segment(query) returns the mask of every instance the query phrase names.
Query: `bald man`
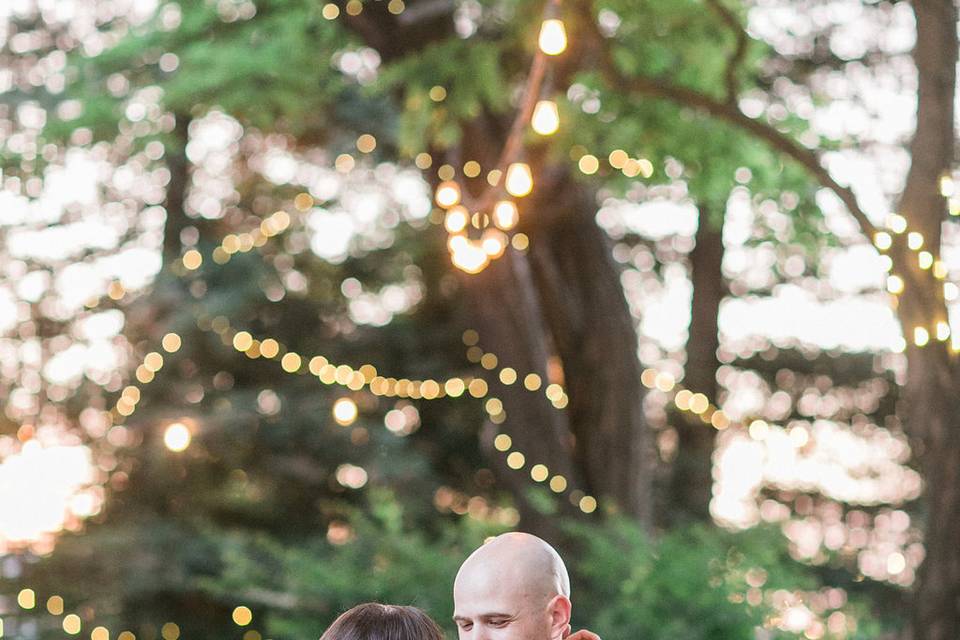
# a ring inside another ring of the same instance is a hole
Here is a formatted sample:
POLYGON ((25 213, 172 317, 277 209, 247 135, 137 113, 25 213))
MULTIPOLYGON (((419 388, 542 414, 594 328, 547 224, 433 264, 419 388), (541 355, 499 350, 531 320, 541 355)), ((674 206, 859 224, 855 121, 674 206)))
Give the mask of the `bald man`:
POLYGON ((454 584, 455 620, 460 640, 601 640, 594 634, 584 630, 570 636, 571 599, 568 573, 558 553, 543 540, 530 534, 515 532, 498 536, 474 551, 461 566, 454 584))

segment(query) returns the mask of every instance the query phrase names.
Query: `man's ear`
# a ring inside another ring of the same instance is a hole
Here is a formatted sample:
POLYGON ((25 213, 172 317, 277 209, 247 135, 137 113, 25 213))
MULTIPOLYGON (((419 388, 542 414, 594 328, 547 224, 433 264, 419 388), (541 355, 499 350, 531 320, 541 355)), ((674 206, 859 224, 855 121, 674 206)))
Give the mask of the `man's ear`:
POLYGON ((570 622, 572 606, 570 600, 566 597, 562 595, 557 595, 548 603, 548 613, 550 617, 550 623, 551 627, 550 636, 550 640, 561 640, 570 634, 570 622))

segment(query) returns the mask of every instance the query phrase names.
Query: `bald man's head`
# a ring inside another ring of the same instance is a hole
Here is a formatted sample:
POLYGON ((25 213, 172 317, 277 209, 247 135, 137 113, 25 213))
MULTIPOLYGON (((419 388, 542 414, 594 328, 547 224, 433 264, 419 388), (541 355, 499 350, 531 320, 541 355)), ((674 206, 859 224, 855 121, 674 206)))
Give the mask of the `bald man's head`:
POLYGON ((570 607, 570 583, 566 568, 558 553, 542 539, 526 533, 508 533, 494 538, 471 554, 459 569, 454 586, 455 616, 461 639, 548 640, 560 638, 569 621, 570 607))

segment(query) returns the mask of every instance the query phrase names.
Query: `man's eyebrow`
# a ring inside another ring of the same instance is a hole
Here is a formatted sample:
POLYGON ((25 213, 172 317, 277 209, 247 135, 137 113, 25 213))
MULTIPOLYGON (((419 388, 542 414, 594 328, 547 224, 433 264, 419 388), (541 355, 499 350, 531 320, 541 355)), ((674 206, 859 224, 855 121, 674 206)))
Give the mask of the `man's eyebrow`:
MULTIPOLYGON (((481 613, 476 617, 481 619, 500 618, 512 618, 516 616, 510 613, 500 612, 481 613)), ((469 621, 471 618, 461 615, 454 615, 452 618, 454 622, 463 621, 469 621)))

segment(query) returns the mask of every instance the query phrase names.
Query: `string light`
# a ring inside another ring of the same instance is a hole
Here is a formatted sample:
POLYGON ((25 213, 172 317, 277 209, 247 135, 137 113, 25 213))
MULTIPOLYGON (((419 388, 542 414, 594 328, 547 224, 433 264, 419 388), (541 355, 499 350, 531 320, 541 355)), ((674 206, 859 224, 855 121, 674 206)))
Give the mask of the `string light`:
POLYGON ((523 197, 531 193, 533 186, 533 177, 529 165, 521 162, 517 162, 510 165, 507 171, 505 186, 507 192, 511 195, 517 197, 523 197))
MULTIPOLYGON (((931 251, 924 249, 926 241, 924 235, 918 231, 909 231, 909 224, 905 217, 896 213, 890 213, 885 220, 885 227, 895 235, 906 235, 906 247, 916 254, 916 265, 920 270, 930 272, 936 280, 941 281, 946 279, 949 273, 946 263, 937 259, 931 251)), ((932 324, 932 328, 920 326, 914 328, 913 343, 920 348, 929 344, 932 332, 940 342, 948 341, 952 333, 950 323, 942 320, 932 324)), ((889 273, 893 266, 893 261, 891 257, 882 253, 881 257, 884 261, 884 268, 889 274, 886 279, 886 290, 894 296, 901 296, 906 290, 906 281, 900 275, 889 273)), ((873 235, 873 244, 880 252, 886 252, 892 248, 895 239, 886 231, 879 231, 873 235)), ((953 198, 956 194, 956 183, 953 176, 946 174, 940 178, 940 192, 944 197, 953 198)), ((955 284, 948 282, 941 285, 945 301, 950 302, 958 298, 958 290, 955 284)), ((895 298, 892 303, 896 307, 899 301, 895 298)), ((951 214, 956 215, 952 207, 951 214)))
POLYGON ((519 212, 517 206, 514 202, 508 200, 504 200, 499 202, 495 205, 493 216, 494 224, 501 229, 507 231, 513 229, 517 224, 519 220, 519 212))
POLYGON ((338 399, 334 404, 332 410, 333 417, 338 424, 342 426, 348 426, 354 423, 358 416, 358 408, 355 402, 349 398, 344 397, 338 399))
POLYGON ((468 211, 463 206, 458 206, 450 209, 446 214, 444 224, 447 231, 452 234, 457 234, 463 231, 469 223, 470 219, 468 211))
POLYGON ((170 451, 179 453, 185 451, 190 445, 192 438, 189 428, 183 422, 174 422, 165 429, 163 438, 164 444, 170 451))
MULTIPOLYGON (((77 613, 67 613, 60 621, 60 625, 64 632, 70 635, 78 635, 83 629, 83 620, 77 613)), ((231 621, 239 627, 248 627, 253 621, 253 614, 249 607, 240 604, 231 611, 231 621)), ((25 611, 32 611, 36 605, 36 592, 31 588, 22 588, 18 595, 17 602, 19 607, 25 611)), ((181 636, 181 629, 179 625, 169 620, 160 627, 160 637, 164 640, 178 640, 181 636)), ((62 597, 58 595, 53 595, 48 599, 47 612, 50 616, 59 617, 64 614, 64 602, 62 597)), ((99 625, 90 630, 90 640, 108 640, 115 635, 107 626, 99 625)), ((130 631, 124 630, 115 636, 117 640, 136 640, 136 636, 130 631)), ((258 631, 250 629, 243 636, 245 640, 259 639, 263 637, 258 631)), ((0 620, 0 638, 4 637, 2 620, 0 620)))
POLYGON ((505 252, 507 245, 507 239, 505 234, 501 231, 494 229, 488 229, 484 234, 481 242, 483 250, 490 259, 499 258, 505 252))
POLYGON ((454 206, 459 202, 461 197, 460 188, 456 182, 448 180, 439 184, 436 190, 435 200, 440 207, 448 208, 454 206))
POLYGON ((567 47, 567 37, 563 20, 553 18, 544 20, 542 23, 538 41, 539 47, 542 52, 548 55, 554 56, 559 55, 565 51, 567 47))
POLYGON ((556 103, 551 100, 540 100, 536 106, 531 121, 531 126, 536 133, 546 136, 551 135, 557 132, 560 124, 558 108, 556 103))

